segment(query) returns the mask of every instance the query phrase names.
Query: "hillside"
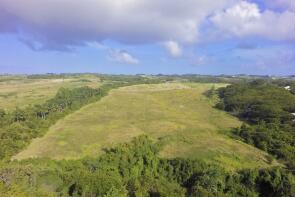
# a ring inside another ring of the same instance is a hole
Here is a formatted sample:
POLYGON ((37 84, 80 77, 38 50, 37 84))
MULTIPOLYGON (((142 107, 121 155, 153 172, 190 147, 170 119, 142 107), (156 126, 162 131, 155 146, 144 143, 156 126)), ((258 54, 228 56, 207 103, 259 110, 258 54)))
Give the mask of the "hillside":
POLYGON ((59 88, 70 88, 70 89, 84 86, 97 87, 100 85, 99 78, 91 76, 86 76, 81 75, 81 76, 74 78, 69 78, 61 79, 63 78, 41 79, 28 79, 24 77, 20 77, 16 79, 13 79, 1 77, 0 84, 0 109, 4 109, 9 111, 13 110, 17 107, 24 108, 29 105, 42 104, 47 100, 55 96, 59 88), (87 81, 85 78, 87 77, 87 81))
MULTIPOLYGON (((45 136, 34 140, 28 148, 14 157, 16 159, 23 159, 33 157, 50 157, 56 159, 63 159, 80 158, 83 156, 94 156, 102 153, 104 148, 112 146, 118 143, 129 141, 134 137, 145 134, 151 137, 156 141, 161 140, 166 144, 160 154, 164 158, 180 157, 187 158, 199 158, 203 160, 220 164, 230 169, 237 168, 267 166, 267 160, 265 157, 265 153, 251 146, 229 138, 225 133, 241 124, 238 120, 222 111, 213 108, 215 101, 204 96, 203 93, 211 88, 214 84, 188 84, 173 83, 169 84, 149 85, 141 85, 126 87, 114 90, 100 101, 87 106, 57 122, 54 126, 52 126, 45 136)), ((215 84, 216 88, 225 85, 215 84)))

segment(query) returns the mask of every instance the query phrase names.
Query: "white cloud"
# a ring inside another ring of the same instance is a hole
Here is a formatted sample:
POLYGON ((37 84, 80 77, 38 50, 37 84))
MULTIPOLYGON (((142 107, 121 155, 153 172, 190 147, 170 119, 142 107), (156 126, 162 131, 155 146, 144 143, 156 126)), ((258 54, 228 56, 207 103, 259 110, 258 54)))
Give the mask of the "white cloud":
POLYGON ((172 57, 180 57, 182 54, 182 50, 178 43, 174 41, 168 41, 164 43, 165 48, 166 48, 172 57))
POLYGON ((48 49, 59 50, 68 47, 87 44, 89 42, 99 42, 109 39, 129 44, 148 43, 161 43, 170 40, 174 40, 179 43, 195 43, 198 39, 199 27, 206 17, 217 10, 225 8, 233 0, 161 0, 70 0, 0 0, 0 32, 12 32, 20 34, 27 40, 33 40, 41 45, 38 49, 48 49))
POLYGON ((252 36, 258 36, 273 40, 282 41, 290 40, 295 41, 295 13, 290 11, 286 11, 279 13, 269 10, 261 11, 256 4, 244 1, 240 1, 239 3, 223 11, 216 14, 210 18, 211 22, 218 28, 220 35, 230 37, 235 36, 239 37, 252 36))
POLYGON ((101 43, 97 42, 90 42, 86 44, 89 45, 87 46, 97 49, 107 49, 109 48, 105 45, 101 43))
POLYGON ((259 18, 261 15, 259 9, 257 5, 253 3, 249 3, 245 1, 243 1, 238 4, 232 7, 225 10, 225 13, 230 16, 237 17, 238 19, 242 19, 246 20, 259 18))
POLYGON ((219 40, 225 37, 261 36, 273 40, 295 40, 295 0, 254 0, 265 2, 268 6, 269 10, 261 11, 255 3, 250 3, 250 0, 172 0, 54 0, 0 0, 0 33, 14 33, 20 35, 22 41, 35 50, 70 50, 74 47, 96 42, 101 43, 106 40, 111 40, 125 44, 143 44, 164 43, 173 56, 179 56, 182 52, 180 46, 185 46, 211 38, 206 29, 211 29, 219 40), (271 8, 282 8, 282 12, 276 12, 271 8), (217 27, 212 29, 211 25, 217 27))
POLYGON ((110 49, 109 55, 109 59, 116 62, 123 64, 138 64, 139 62, 139 60, 134 57, 126 51, 122 50, 112 49, 111 51, 110 49))

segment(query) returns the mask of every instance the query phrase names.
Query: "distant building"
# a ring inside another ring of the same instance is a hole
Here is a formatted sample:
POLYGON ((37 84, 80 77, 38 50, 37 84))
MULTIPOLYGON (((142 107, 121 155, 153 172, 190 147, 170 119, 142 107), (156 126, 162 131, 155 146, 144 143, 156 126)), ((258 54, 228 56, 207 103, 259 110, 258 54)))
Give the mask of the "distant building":
POLYGON ((283 88, 290 91, 291 89, 291 87, 290 86, 286 86, 283 88))

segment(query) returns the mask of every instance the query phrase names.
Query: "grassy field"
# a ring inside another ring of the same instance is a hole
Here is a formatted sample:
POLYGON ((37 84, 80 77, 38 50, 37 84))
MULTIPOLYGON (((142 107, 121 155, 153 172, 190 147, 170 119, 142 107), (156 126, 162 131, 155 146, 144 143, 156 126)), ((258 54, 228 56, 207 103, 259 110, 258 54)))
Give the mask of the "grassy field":
MULTIPOLYGON (((202 94, 206 91, 211 88, 213 84, 186 84, 173 83, 169 84, 149 85, 141 85, 126 87, 114 90, 100 101, 87 106, 57 122, 48 132, 44 137, 34 140, 28 148, 14 157, 16 159, 21 159, 33 157, 49 157, 57 159, 64 159, 79 158, 86 155, 92 156, 103 153, 102 148, 113 146, 118 143, 128 141, 133 137, 144 134, 146 134, 156 141, 160 139, 166 143, 160 155, 165 158, 182 157, 199 158, 211 162, 219 163, 229 169, 249 167, 259 167, 268 165, 265 157, 265 153, 253 147, 238 141, 232 139, 224 134, 232 128, 242 124, 237 119, 227 114, 212 107, 214 104, 214 99, 209 99, 202 94)), ((215 87, 224 86, 215 84, 215 87)))
POLYGON ((88 86, 95 87, 99 86, 99 79, 95 77, 90 78, 88 77, 86 81, 83 77, 78 78, 54 79, 32 79, 22 78, 18 79, 6 80, 0 82, 0 108, 7 110, 12 110, 18 107, 22 108, 31 105, 42 103, 54 96, 59 88, 63 87, 67 88, 71 88, 84 86, 88 86))

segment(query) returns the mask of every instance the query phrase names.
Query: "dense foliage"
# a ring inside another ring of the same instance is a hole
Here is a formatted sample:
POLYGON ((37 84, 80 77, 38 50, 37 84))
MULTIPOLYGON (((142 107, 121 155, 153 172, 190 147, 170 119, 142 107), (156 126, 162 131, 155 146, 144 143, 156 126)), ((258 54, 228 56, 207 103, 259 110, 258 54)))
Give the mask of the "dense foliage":
POLYGON ((247 170, 233 173, 216 166, 207 164, 198 160, 180 159, 162 159, 158 157, 158 153, 161 148, 160 143, 154 143, 145 136, 134 139, 130 144, 123 144, 109 150, 99 158, 87 158, 75 161, 55 161, 46 159, 32 160, 11 163, 0 168, 0 189, 2 192, 2 196, 95 196, 114 197, 137 196, 174 197, 189 196, 193 197, 198 196, 295 196, 295 177, 286 171, 278 168, 271 169, 247 170))
POLYGON ((235 130, 235 134, 242 138, 247 143, 252 144, 261 149, 267 151, 278 158, 287 161, 287 165, 293 169, 295 165, 295 116, 291 113, 295 113, 295 95, 291 94, 292 93, 282 87, 261 81, 255 81, 251 83, 231 85, 225 88, 219 89, 219 95, 221 99, 220 103, 217 104, 218 107, 232 113, 242 119, 247 121, 250 125, 243 125, 242 127, 235 130))

